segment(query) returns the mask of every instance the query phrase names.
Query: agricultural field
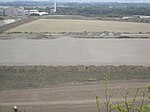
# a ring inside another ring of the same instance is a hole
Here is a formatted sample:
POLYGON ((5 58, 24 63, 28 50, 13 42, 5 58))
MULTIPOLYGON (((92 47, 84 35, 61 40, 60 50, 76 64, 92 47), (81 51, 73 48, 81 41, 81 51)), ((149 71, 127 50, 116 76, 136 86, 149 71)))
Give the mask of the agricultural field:
POLYGON ((7 31, 8 32, 82 32, 86 31, 91 32, 99 32, 103 31, 114 32, 122 32, 137 33, 141 32, 143 33, 150 32, 150 24, 142 23, 126 22, 108 21, 89 20, 81 20, 61 19, 40 19, 35 21, 21 25, 15 28, 13 28, 7 31))

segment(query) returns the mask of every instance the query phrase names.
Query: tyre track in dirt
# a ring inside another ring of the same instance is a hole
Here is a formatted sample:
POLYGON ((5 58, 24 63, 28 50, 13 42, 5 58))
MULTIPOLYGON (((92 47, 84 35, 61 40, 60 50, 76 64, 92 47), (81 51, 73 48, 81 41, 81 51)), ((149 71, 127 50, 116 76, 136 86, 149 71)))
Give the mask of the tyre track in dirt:
MULTIPOLYGON (((96 103, 96 100, 92 99, 88 99, 90 100, 80 100, 66 101, 52 101, 54 102, 47 101, 33 102, 23 102, 9 103, 0 103, 1 106, 15 106, 13 105, 22 106, 31 106, 29 105, 36 106, 51 105, 77 105, 88 104, 92 104, 96 103)), ((115 103, 115 102, 119 101, 120 102, 124 102, 124 99, 122 98, 118 98, 120 99, 111 99, 111 102, 115 103)), ((135 100, 138 102, 141 101, 143 97, 139 97, 135 100)), ((104 103, 102 102, 105 101, 105 99, 101 99, 100 102, 100 103, 104 103)), ((134 99, 130 97, 130 98, 127 99, 131 101, 134 99)), ((146 98, 145 101, 149 101, 150 100, 146 98)))
MULTIPOLYGON (((42 112, 40 111, 48 112, 50 111, 55 112, 68 112, 72 111, 81 112, 92 112, 96 111, 96 101, 95 99, 96 95, 100 95, 100 102, 102 105, 105 98, 104 90, 103 86, 105 85, 102 83, 98 83, 100 84, 86 85, 80 85, 59 87, 49 88, 36 89, 22 90, 20 90, 0 91, 0 103, 1 107, 5 110, 11 109, 14 105, 17 105, 21 111, 26 110, 24 111, 31 112, 35 111, 37 112, 42 112)), ((137 88, 140 88, 140 92, 138 95, 138 99, 137 97, 136 102, 141 102, 142 96, 142 91, 145 91, 145 84, 149 84, 149 81, 144 81, 133 80, 129 81, 113 81, 109 83, 109 87, 110 87, 109 91, 113 96, 111 101, 116 103, 117 99, 120 102, 124 102, 124 99, 119 95, 120 93, 119 92, 125 93, 126 89, 130 91, 130 95, 128 97, 129 100, 132 100, 137 88)), ((150 102, 148 99, 145 99, 145 102, 148 103, 150 102)))

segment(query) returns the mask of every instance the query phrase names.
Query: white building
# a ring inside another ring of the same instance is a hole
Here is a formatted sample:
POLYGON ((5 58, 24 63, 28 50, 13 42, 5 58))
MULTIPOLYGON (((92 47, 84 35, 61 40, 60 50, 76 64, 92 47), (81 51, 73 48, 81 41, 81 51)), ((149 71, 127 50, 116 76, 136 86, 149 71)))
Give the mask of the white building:
POLYGON ((36 10, 26 10, 26 12, 30 15, 34 14, 42 16, 43 15, 48 15, 48 13, 46 12, 39 12, 39 11, 35 9, 36 10))
POLYGON ((44 15, 48 15, 48 12, 39 12, 40 17, 41 16, 44 15))
POLYGON ((39 14, 39 11, 37 10, 27 10, 27 11, 30 15, 35 14, 39 14))
POLYGON ((150 16, 140 16, 140 18, 145 19, 149 19, 150 17, 150 16))

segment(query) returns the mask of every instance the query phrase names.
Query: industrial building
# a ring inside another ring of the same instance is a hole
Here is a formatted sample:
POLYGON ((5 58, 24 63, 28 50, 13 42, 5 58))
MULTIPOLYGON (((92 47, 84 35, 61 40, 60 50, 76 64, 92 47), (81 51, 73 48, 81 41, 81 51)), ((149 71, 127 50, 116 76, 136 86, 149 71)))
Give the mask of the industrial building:
POLYGON ((40 15, 46 15, 49 13, 45 12, 40 12, 37 10, 24 10, 24 7, 10 7, 5 9, 4 9, 3 13, 5 13, 2 15, 7 16, 13 17, 18 16, 23 16, 30 15, 34 14, 42 16, 40 15))
POLYGON ((17 8, 10 7, 5 9, 4 10, 4 16, 17 16, 18 13, 17 8))
POLYGON ((9 7, 5 9, 4 9, 3 13, 4 11, 4 16, 8 16, 12 17, 17 16, 22 16, 26 15, 24 8, 25 7, 9 7))
POLYGON ((37 10, 25 10, 26 13, 30 15, 35 15, 33 14, 37 15, 41 15, 40 16, 44 15, 48 15, 48 13, 46 12, 40 12, 37 10))

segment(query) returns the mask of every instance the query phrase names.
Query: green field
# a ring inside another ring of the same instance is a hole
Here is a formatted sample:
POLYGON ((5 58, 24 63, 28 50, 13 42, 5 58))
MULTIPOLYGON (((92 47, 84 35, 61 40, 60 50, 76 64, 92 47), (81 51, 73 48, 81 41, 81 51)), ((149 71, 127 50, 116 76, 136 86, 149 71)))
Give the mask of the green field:
POLYGON ((13 28, 7 31, 8 32, 81 32, 85 31, 96 32, 108 31, 109 32, 126 32, 135 33, 144 32, 142 33, 149 32, 150 30, 150 24, 142 23, 126 22, 108 21, 89 20, 76 20, 64 19, 66 20, 58 19, 40 19, 35 21, 21 25, 15 28, 13 28))

